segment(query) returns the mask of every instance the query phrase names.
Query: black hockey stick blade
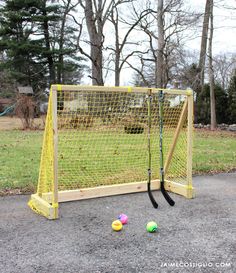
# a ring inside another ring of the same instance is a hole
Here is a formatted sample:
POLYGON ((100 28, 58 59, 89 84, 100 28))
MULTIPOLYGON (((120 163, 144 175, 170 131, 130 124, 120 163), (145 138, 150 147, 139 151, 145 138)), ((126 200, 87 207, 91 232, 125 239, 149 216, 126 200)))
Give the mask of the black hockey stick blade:
POLYGON ((170 206, 174 206, 175 204, 174 200, 171 198, 167 192, 164 187, 164 183, 162 181, 161 184, 161 191, 164 197, 169 204, 170 206))
POLYGON ((157 209, 158 207, 158 205, 154 198, 152 194, 151 189, 150 183, 148 183, 148 194, 151 202, 154 208, 157 209))

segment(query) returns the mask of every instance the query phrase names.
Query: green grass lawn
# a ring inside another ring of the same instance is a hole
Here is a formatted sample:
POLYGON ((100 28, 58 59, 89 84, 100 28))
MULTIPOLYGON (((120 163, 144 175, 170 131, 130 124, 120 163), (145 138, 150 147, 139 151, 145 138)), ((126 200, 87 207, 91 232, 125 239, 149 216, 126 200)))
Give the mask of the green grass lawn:
POLYGON ((227 172, 236 168, 236 134, 227 132, 219 131, 214 132, 208 131, 203 131, 199 130, 195 132, 194 144, 193 157, 193 173, 195 174, 206 173, 227 172))
MULTIPOLYGON (((34 191, 37 184, 43 133, 44 131, 0 131, 0 193, 10 189, 20 189, 24 192, 30 192, 34 191)), ((196 131, 194 139, 193 166, 193 170, 194 174, 205 173, 223 172, 233 170, 236 166, 236 134, 231 134, 227 132, 196 131)), ((88 166, 93 167, 93 172, 103 163, 99 159, 99 153, 98 151, 97 166, 93 164, 89 158, 83 160, 83 164, 80 163, 82 170, 88 166)), ((117 158, 119 164, 119 156, 115 153, 119 153, 119 136, 116 139, 116 145, 106 143, 106 147, 114 147, 109 152, 116 154, 117 158)), ((126 158, 127 164, 136 166, 143 156, 142 154, 138 152, 136 157, 138 161, 134 162, 130 158, 126 158)), ((131 139, 137 138, 137 142, 140 136, 127 135, 127 144, 130 143, 131 139)), ((122 167, 117 164, 119 173, 120 176, 123 171, 122 167)), ((134 167, 132 176, 139 175, 140 172, 134 173, 134 167)), ((84 145, 80 142, 80 153, 84 145)), ((98 149, 103 150, 105 146, 103 147, 99 146, 98 149)), ((145 175, 146 171, 145 169, 141 175, 145 175)), ((128 175, 124 173, 124 178, 128 175)), ((90 151, 91 155, 94 151, 90 151)), ((68 156, 66 153, 64 156, 68 156)))
POLYGON ((16 189, 20 188, 26 191, 33 191, 37 183, 41 150, 43 131, 20 131, 16 130, 14 131, 0 131, 0 189, 16 189))

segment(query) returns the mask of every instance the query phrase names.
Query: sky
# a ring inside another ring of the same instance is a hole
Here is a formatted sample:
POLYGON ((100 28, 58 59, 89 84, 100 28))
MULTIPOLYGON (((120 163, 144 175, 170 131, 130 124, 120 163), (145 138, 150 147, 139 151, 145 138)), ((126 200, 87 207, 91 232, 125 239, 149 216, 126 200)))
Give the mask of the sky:
MULTIPOLYGON (((228 0, 220 1, 215 0, 216 4, 214 8, 214 23, 215 27, 213 39, 213 54, 217 54, 227 52, 236 53, 236 0, 228 0), (222 7, 221 5, 234 7, 234 10, 227 9, 222 7)), ((204 12, 205 4, 206 0, 198 0, 196 1, 192 0, 191 5, 195 10, 204 12)), ((188 46, 191 49, 199 50, 200 46, 200 38, 194 40, 192 44, 188 46)))
MULTIPOLYGON (((213 49, 213 56, 216 55, 226 53, 236 53, 236 0, 214 0, 215 4, 214 11, 214 26, 213 49), (234 10, 225 8, 222 6, 234 7, 234 10)), ((200 23, 198 31, 198 37, 190 40, 185 43, 185 49, 196 52, 197 56, 198 56, 200 48, 201 39, 202 23, 200 23)), ((205 5, 206 0, 190 0, 186 1, 191 10, 201 13, 204 13, 205 5)), ((131 85, 133 78, 134 70, 126 68, 122 70, 121 77, 121 85, 131 85)), ((105 85, 114 85, 114 74, 108 74, 108 76, 105 80, 105 85)), ((83 83, 86 84, 90 84, 89 78, 85 76, 83 83)), ((134 37, 137 41, 137 32, 134 37)))
MULTIPOLYGON (((236 53, 236 0, 214 0, 215 4, 214 11, 213 10, 214 16, 214 23, 213 46, 213 56, 216 55, 226 53, 236 53), (223 5, 229 7, 234 7, 234 10, 230 9, 223 8, 223 5)), ((191 51, 194 50, 198 54, 200 49, 201 37, 199 36, 185 44, 185 48, 191 51)), ((190 0, 190 5, 192 10, 198 11, 203 13, 205 8, 205 4, 206 0, 190 0)), ((130 81, 129 72, 128 74, 126 70, 121 76, 121 81, 123 85, 128 85, 130 81)), ((201 35, 202 26, 200 26, 199 35, 201 35)))

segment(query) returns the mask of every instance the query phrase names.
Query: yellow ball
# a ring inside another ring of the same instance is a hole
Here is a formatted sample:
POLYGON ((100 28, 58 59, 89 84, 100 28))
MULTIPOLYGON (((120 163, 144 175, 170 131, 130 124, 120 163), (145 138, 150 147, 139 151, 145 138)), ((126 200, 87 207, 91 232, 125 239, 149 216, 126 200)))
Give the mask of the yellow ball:
POLYGON ((118 231, 122 230, 123 226, 120 220, 116 220, 112 222, 112 228, 114 231, 118 231))

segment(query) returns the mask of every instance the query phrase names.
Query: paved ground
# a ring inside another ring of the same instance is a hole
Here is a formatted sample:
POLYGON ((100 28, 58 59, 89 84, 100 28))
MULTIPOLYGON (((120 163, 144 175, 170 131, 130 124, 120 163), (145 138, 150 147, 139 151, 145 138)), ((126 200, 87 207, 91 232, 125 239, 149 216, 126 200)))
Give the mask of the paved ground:
POLYGON ((0 273, 7 273, 104 273, 132 273, 140 272, 144 273, 167 272, 230 272, 236 273, 236 173, 202 177, 194 177, 194 184, 197 189, 197 197, 193 200, 188 200, 176 195, 172 195, 176 202, 176 207, 169 207, 159 192, 153 193, 159 203, 159 210, 153 209, 146 193, 110 197, 62 204, 60 209, 61 219, 54 221, 49 221, 33 213, 26 205, 29 196, 0 197, 0 273), (111 230, 111 222, 119 213, 126 213, 129 217, 129 224, 120 232, 116 233, 111 230), (159 232, 155 234, 150 234, 145 231, 145 224, 151 220, 155 220, 159 225, 159 232))

